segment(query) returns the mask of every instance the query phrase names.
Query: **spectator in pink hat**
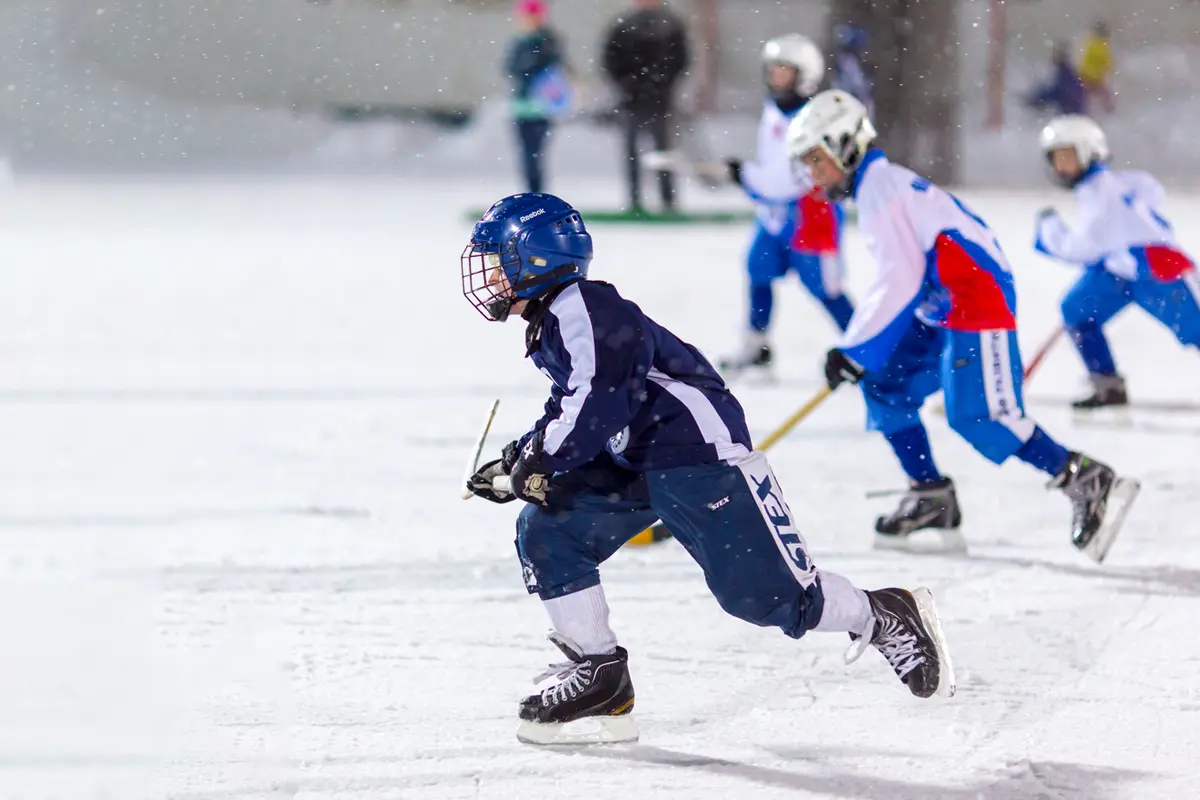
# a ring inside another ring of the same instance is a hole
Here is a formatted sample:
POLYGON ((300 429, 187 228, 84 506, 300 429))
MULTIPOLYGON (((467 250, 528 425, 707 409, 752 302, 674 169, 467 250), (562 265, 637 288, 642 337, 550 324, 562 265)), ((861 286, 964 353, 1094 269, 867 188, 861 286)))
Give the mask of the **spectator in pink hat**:
POLYGON ((522 172, 527 190, 533 192, 543 192, 545 145, 559 106, 552 101, 566 91, 563 62, 558 36, 546 25, 547 7, 543 0, 517 0, 513 11, 521 33, 510 43, 506 59, 506 68, 513 87, 511 110, 517 131, 522 172))

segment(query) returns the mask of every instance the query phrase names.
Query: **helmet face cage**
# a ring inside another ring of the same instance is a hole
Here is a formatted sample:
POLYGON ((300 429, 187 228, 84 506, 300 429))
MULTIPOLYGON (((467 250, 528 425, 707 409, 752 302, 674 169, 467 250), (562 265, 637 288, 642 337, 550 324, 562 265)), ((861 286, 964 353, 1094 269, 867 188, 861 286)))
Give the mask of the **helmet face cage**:
POLYGON ((520 272, 520 261, 514 237, 504 244, 482 242, 474 240, 465 247, 460 258, 463 294, 475 309, 488 321, 503 321, 507 319, 512 306, 518 299, 512 286, 520 272))
POLYGON ((836 140, 830 135, 823 136, 818 147, 835 162, 838 168, 845 173, 845 178, 836 186, 828 187, 827 193, 831 199, 840 200, 849 196, 855 173, 866 148, 874 137, 861 121, 853 133, 845 132, 836 140), (868 144, 863 144, 864 138, 868 144))

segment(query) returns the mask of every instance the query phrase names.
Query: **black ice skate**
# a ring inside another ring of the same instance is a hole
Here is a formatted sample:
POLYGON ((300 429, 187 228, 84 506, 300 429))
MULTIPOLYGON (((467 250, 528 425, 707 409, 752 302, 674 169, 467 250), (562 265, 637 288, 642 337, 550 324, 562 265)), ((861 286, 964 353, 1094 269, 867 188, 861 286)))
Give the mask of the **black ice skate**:
POLYGON ((965 552, 966 544, 959 530, 962 518, 952 479, 946 477, 939 480, 912 485, 902 498, 898 508, 890 515, 877 517, 875 548, 927 553, 965 552), (929 530, 931 536, 913 537, 914 532, 929 530))
POLYGON ((569 639, 553 632, 548 637, 568 658, 569 662, 553 665, 534 682, 553 677, 554 682, 539 692, 524 698, 519 709, 520 724, 517 739, 528 744, 555 745, 632 742, 638 740, 638 729, 631 713, 634 705, 634 692, 627 665, 628 655, 624 648, 617 647, 615 653, 607 655, 586 655, 569 639))
POLYGON ((1117 409, 1124 410, 1128 408, 1129 402, 1124 378, 1118 375, 1109 375, 1093 374, 1088 376, 1093 388, 1092 395, 1072 402, 1072 408, 1079 412, 1090 412, 1105 409, 1117 409))
POLYGON ((1120 530, 1130 506, 1140 490, 1140 482, 1130 478, 1119 478, 1111 468, 1080 453, 1072 452, 1066 467, 1048 483, 1048 488, 1061 489, 1071 501, 1073 508, 1072 539, 1073 544, 1098 563, 1102 563, 1120 530))
POLYGON ((866 592, 873 614, 870 635, 863 637, 850 633, 854 642, 845 656, 849 664, 859 658, 869 644, 880 651, 901 680, 916 697, 927 698, 937 694, 944 697, 952 697, 956 689, 954 670, 931 593, 923 587, 911 592, 905 589, 891 588, 866 592))

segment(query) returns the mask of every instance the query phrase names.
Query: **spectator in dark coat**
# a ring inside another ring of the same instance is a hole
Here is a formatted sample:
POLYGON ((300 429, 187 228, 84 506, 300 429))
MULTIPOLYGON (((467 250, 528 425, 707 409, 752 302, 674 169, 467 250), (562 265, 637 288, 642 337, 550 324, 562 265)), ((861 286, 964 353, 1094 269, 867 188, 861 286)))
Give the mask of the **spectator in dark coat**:
MULTIPOLYGON (((621 106, 631 211, 641 211, 640 168, 637 151, 639 133, 648 132, 656 150, 663 151, 671 148, 672 102, 674 89, 689 65, 689 55, 684 25, 681 20, 658 0, 637 0, 634 12, 620 16, 610 29, 604 49, 604 69, 622 95, 621 106)), ((674 210, 674 187, 670 172, 660 172, 658 177, 663 210, 674 210)))
POLYGON ((543 0, 519 0, 514 10, 522 33, 510 43, 506 60, 506 69, 513 86, 512 112, 518 136, 523 177, 529 192, 542 192, 544 183, 543 164, 546 141, 552 125, 552 119, 547 107, 535 93, 537 82, 552 70, 564 68, 558 38, 546 24, 547 9, 543 0))
POLYGON ((1084 114, 1085 99, 1084 86, 1071 61, 1070 55, 1065 44, 1057 43, 1052 52, 1052 75, 1047 83, 1035 89, 1026 101, 1029 106, 1039 109, 1051 109, 1056 115, 1065 114, 1084 114))

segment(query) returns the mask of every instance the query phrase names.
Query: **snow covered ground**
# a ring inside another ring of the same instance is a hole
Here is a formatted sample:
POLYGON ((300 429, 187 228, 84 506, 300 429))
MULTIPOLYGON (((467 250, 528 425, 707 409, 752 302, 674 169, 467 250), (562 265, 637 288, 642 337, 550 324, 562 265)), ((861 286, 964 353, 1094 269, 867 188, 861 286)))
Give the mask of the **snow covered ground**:
MULTIPOLYGON (((936 592, 961 675, 952 701, 913 700, 874 652, 845 668, 843 637, 814 635, 801 642, 724 617, 680 547, 620 552, 604 570, 618 632, 631 651, 642 743, 567 753, 540 751, 515 742, 515 701, 554 653, 539 603, 526 596, 512 548, 514 507, 458 499, 460 469, 488 402, 502 397, 494 445, 521 431, 539 410, 546 381, 521 358, 521 325, 487 325, 460 297, 457 259, 468 230, 460 212, 502 195, 502 185, 421 186, 383 181, 204 183, 23 183, 0 200, 0 647, 0 798, 139 800, 638 797, 741 798, 1193 798, 1200 795, 1200 526, 1200 413, 1156 409, 1150 401, 1199 402, 1200 361, 1138 312, 1113 325, 1114 344, 1140 406, 1129 430, 1075 426, 1064 404, 1080 388, 1081 368, 1066 345, 1056 350, 1029 389, 1031 411, 1058 437, 1142 478, 1145 488, 1104 568, 1097 568, 1068 545, 1068 504, 1022 463, 994 469, 930 418, 941 467, 959 480, 971 556, 916 558, 870 550, 871 520, 893 500, 864 500, 866 490, 900 486, 900 474, 882 440, 862 431, 862 402, 852 391, 836 394, 770 456, 818 562, 868 587, 926 584, 936 592)), ((612 280, 655 317, 715 356, 734 344, 741 317, 744 228, 598 227, 594 277, 612 280)), ((833 331, 796 285, 778 294, 779 386, 739 389, 756 435, 764 435, 818 388, 818 363, 833 331)), ((1016 266, 1027 350, 1054 328, 1056 300, 1072 273, 1031 254, 1032 213, 1063 195, 968 192, 964 198, 993 223, 1016 266)), ((581 205, 613 202, 620 187, 600 181, 567 198, 581 205)), ((1200 196, 1172 198, 1168 210, 1182 223, 1200 214, 1200 196)), ((1191 250, 1200 253, 1200 233, 1181 223, 1191 250)), ((865 256, 852 236, 852 269, 865 256)))

